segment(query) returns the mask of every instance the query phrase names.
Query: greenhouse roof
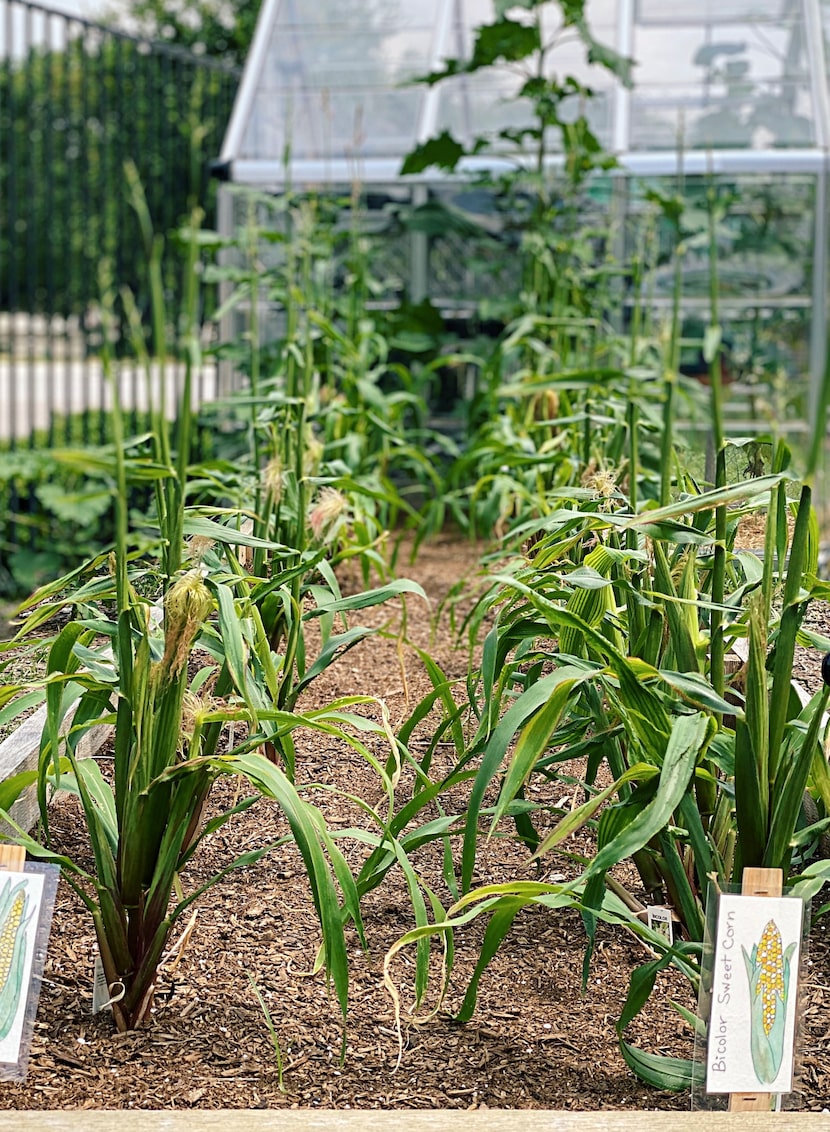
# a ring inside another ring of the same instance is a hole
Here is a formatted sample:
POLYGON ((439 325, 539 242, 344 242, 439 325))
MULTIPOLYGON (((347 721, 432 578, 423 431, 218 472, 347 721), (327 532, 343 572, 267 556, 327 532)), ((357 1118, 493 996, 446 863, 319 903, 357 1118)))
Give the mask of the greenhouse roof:
MULTIPOLYGON (((442 68, 446 59, 470 59, 476 28, 493 20, 492 0, 265 0, 220 159, 222 174, 234 181, 274 188, 287 184, 385 183, 397 181, 403 159, 418 143, 447 131, 464 144, 485 135, 492 141, 486 157, 465 160, 460 167, 516 161, 499 140, 500 130, 528 124, 526 105, 514 98, 526 75, 519 64, 499 64, 473 74, 457 74, 431 86, 411 80, 442 68)), ((624 169, 639 175, 672 173, 681 163, 685 172, 811 172, 827 168, 830 120, 825 44, 830 31, 830 0, 587 0, 586 11, 593 39, 635 62, 630 90, 605 67, 589 62, 585 45, 573 31, 558 26, 558 4, 544 5, 544 40, 555 45, 546 57, 548 76, 572 75, 595 92, 586 109, 595 133, 624 169)), ((515 20, 530 18, 526 9, 519 5, 508 13, 515 20)), ((434 181, 439 174, 433 168, 423 179, 434 181)))

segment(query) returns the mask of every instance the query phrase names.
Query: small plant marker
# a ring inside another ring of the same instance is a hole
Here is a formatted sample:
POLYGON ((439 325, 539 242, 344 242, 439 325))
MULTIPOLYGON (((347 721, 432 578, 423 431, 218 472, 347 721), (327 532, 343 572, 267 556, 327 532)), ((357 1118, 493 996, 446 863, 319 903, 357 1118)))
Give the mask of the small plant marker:
MULTIPOLYGON (((783 874, 781 869, 753 867, 744 868, 742 876, 742 896, 777 897, 782 896, 783 886, 783 874)), ((774 1094, 756 1091, 751 1093, 731 1093, 729 1099, 729 1112, 770 1112, 774 1094)))
POLYGON ((647 909, 647 919, 648 927, 659 934, 665 937, 667 942, 671 947, 674 937, 672 915, 671 909, 665 906, 649 906, 647 909))

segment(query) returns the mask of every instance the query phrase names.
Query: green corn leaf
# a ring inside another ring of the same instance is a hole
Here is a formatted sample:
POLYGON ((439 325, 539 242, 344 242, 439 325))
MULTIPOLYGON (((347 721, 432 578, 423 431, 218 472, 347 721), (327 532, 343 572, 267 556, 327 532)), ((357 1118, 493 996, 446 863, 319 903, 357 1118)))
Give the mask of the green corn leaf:
POLYGON ((495 810, 490 829, 491 835, 507 808, 527 781, 534 767, 547 750, 572 694, 573 689, 585 679, 585 674, 560 680, 553 690, 550 699, 530 720, 523 728, 518 738, 514 753, 509 764, 495 810))
POLYGON ((655 672, 668 686, 679 694, 683 700, 696 707, 718 714, 741 714, 740 708, 717 694, 707 679, 695 672, 686 673, 666 670, 661 668, 655 672))
POLYGON ((705 1020, 687 1008, 671 999, 670 1001, 671 1005, 689 1026, 697 1038, 705 1040, 707 1036, 707 1024, 705 1020))
POLYGON ((658 766, 662 761, 671 730, 671 719, 661 700, 652 688, 643 682, 643 667, 636 661, 620 657, 615 659, 609 667, 619 682, 619 692, 609 686, 609 694, 618 698, 621 718, 626 730, 636 736, 648 757, 658 766))
MULTIPOLYGON (((496 621, 485 637, 482 649, 481 672, 481 685, 484 691, 485 701, 478 730, 471 744, 471 748, 476 749, 480 741, 489 737, 497 722, 499 707, 497 698, 492 692, 498 687, 500 642, 501 636, 499 618, 497 613, 496 621)), ((470 694, 470 703, 476 702, 470 694)))
POLYGON ((478 773, 472 786, 465 825, 462 855, 462 891, 467 892, 470 887, 474 867, 480 810, 487 787, 500 769, 514 735, 527 719, 546 703, 561 682, 583 677, 583 670, 565 667, 539 680, 524 692, 510 707, 499 722, 486 746, 478 773))
POLYGON ((45 691, 41 689, 17 696, 0 711, 0 728, 5 726, 23 712, 39 705, 45 699, 45 691))
POLYGON ((457 681, 448 679, 428 651, 415 646, 415 651, 423 664, 433 686, 433 692, 422 700, 405 724, 399 731, 399 741, 406 746, 417 724, 425 718, 434 703, 440 699, 443 705, 446 717, 449 723, 454 744, 458 755, 462 754, 465 744, 459 709, 452 695, 452 689, 457 681))
POLYGON ((431 935, 448 934, 479 916, 491 914, 476 964, 457 1016, 458 1021, 468 1021, 474 1011, 481 978, 498 950, 519 911, 545 895, 547 907, 567 907, 573 900, 558 887, 531 882, 517 882, 513 884, 485 886, 463 898, 449 909, 445 920, 412 930, 399 939, 387 955, 384 966, 387 972, 390 959, 402 947, 431 935))
POLYGON ((766 623, 763 614, 760 594, 749 606, 749 651, 745 684, 745 719, 751 747, 755 758, 755 773, 760 785, 760 805, 766 807, 768 800, 769 734, 769 700, 766 669, 766 623))
POLYGON ((811 785, 821 799, 826 813, 830 815, 830 765, 820 745, 817 745, 814 754, 810 777, 811 785))
POLYGON ((767 845, 769 816, 769 705, 766 668, 766 630, 761 614, 761 595, 751 603, 749 615, 749 653, 746 681, 746 705, 744 719, 737 718, 735 732, 735 801, 741 867, 761 865, 767 845))
POLYGON ((495 955, 518 913, 526 904, 526 900, 520 896, 514 897, 503 897, 494 907, 481 943, 475 967, 456 1018, 460 1022, 468 1022, 475 1009, 480 981, 487 967, 495 955))
POLYGON ((671 830, 666 828, 657 835, 657 842, 660 852, 660 871, 672 904, 677 911, 692 941, 699 942, 703 935, 703 910, 698 896, 688 875, 686 862, 682 856, 677 838, 671 830))
MULTIPOLYGON (((573 587, 575 591, 591 591, 606 590, 612 585, 611 580, 589 564, 589 560, 596 552, 592 551, 587 557, 583 565, 569 572, 566 576, 568 584, 573 587)), ((583 616, 586 615, 575 608, 574 611, 583 616)))
MULTIPOLYGON (((402 870, 407 886, 410 902, 416 925, 422 927, 428 924, 428 914, 418 876, 402 844, 393 839, 392 843, 395 858, 402 870)), ((420 1006, 427 989, 429 970, 429 937, 424 937, 416 943, 415 1005, 420 1006)), ((436 921, 445 918, 445 910, 431 893, 431 901, 436 921)))
MULTIPOLYGON (((694 526, 676 520, 644 521, 637 524, 637 531, 656 542, 663 542, 674 545, 683 546, 699 546, 706 547, 711 545, 712 539, 710 532, 699 530, 694 526)), ((615 518, 614 525, 619 528, 625 528, 629 522, 628 517, 620 515, 615 518)))
MULTIPOLYGON (((76 644, 88 641, 92 634, 77 622, 72 621, 58 635, 50 648, 47 663, 47 675, 57 675, 61 677, 74 674, 81 663, 75 653, 76 644)), ((59 731, 63 715, 69 705, 66 699, 64 687, 59 683, 49 683, 46 690, 47 712, 47 730, 53 759, 57 760, 59 756, 59 731)))
POLYGON ((772 687, 769 718, 769 777, 771 785, 777 780, 780 759, 783 753, 784 732, 789 714, 789 692, 792 679, 792 669, 796 635, 803 616, 803 608, 799 598, 804 570, 804 561, 812 518, 812 487, 804 481, 798 504, 784 586, 783 605, 774 654, 772 687))
POLYGON ((682 574, 679 591, 674 585, 669 564, 661 542, 657 540, 652 543, 655 557, 655 574, 660 590, 669 598, 683 597, 684 604, 671 600, 663 603, 669 625, 671 646, 678 670, 688 673, 698 673, 700 668, 696 647, 700 637, 698 618, 697 596, 694 580, 696 561, 693 552, 688 555, 682 574))
POLYGON ((355 627, 337 636, 329 637, 312 665, 307 671, 302 680, 297 683, 296 692, 300 693, 336 659, 343 656, 350 648, 371 636, 376 634, 380 630, 361 627, 355 627))
POLYGON ((791 879, 788 895, 802 899, 806 902, 812 900, 830 880, 830 860, 818 860, 812 862, 796 877, 791 879))
POLYGON ((322 814, 313 807, 308 807, 307 813, 317 829, 321 844, 329 856, 334 875, 339 885, 343 898, 343 911, 354 924, 364 951, 367 947, 360 909, 360 898, 354 878, 344 857, 326 826, 322 814))
POLYGON ((772 789, 771 804, 772 811, 767 842, 762 862, 763 866, 782 868, 786 874, 789 869, 792 839, 801 811, 810 770, 817 753, 823 758, 821 746, 818 742, 819 734, 823 726, 823 717, 830 699, 830 687, 825 686, 809 703, 802 714, 802 721, 808 721, 806 733, 796 732, 795 747, 784 771, 780 773, 772 789))
POLYGON ((398 579, 381 587, 350 596, 323 603, 310 610, 304 614, 304 619, 312 618, 328 614, 367 608, 384 602, 393 597, 406 593, 412 593, 428 601, 425 591, 418 583, 407 579, 398 579))
POLYGON ((225 661, 229 673, 236 689, 255 714, 256 708, 250 701, 246 662, 246 649, 239 617, 236 610, 233 594, 229 587, 223 584, 212 583, 212 587, 217 598, 220 631, 225 661))
POLYGON ((183 523, 183 535, 190 537, 196 536, 210 539, 223 545, 236 546, 244 546, 258 549, 281 550, 291 554, 295 552, 279 543, 260 538, 252 534, 248 534, 231 526, 225 525, 214 520, 190 514, 185 517, 183 523))
POLYGON ((624 830, 607 845, 600 849, 583 875, 584 880, 610 868, 643 847, 667 825, 689 786, 697 758, 702 752, 711 736, 710 721, 701 713, 678 717, 675 721, 663 759, 658 786, 654 797, 628 824, 624 830))
MULTIPOLYGON (((595 947, 597 922, 600 910, 604 901, 605 891, 605 874, 603 870, 595 873, 585 882, 583 890, 580 911, 586 935, 586 945, 584 951, 581 975, 581 991, 585 994, 590 976, 590 966, 595 947)), ((600 820, 600 834, 605 820, 605 813, 600 820)))
POLYGON ((694 1085, 702 1085, 705 1078, 705 1068, 691 1060, 652 1054, 645 1051, 620 1039, 620 1049, 625 1062, 641 1080, 655 1088, 678 1092, 690 1089, 694 1085))
MULTIPOLYGON (((98 763, 93 759, 82 759, 75 762, 75 767, 83 779, 88 796, 97 809, 101 820, 101 829, 108 840, 113 857, 118 853, 118 831, 114 797, 110 786, 103 777, 98 763)), ((50 778, 53 785, 59 785, 60 789, 80 797, 81 793, 74 771, 70 770, 61 775, 59 784, 50 778)))
POLYGON ((637 763, 624 772, 614 783, 594 795, 584 803, 566 815, 543 839, 534 854, 534 858, 538 858, 551 850, 587 823, 605 803, 618 792, 622 786, 632 782, 644 782, 658 775, 658 768, 648 763, 637 763))
POLYGON ((626 520, 622 525, 624 529, 634 529, 656 523, 708 511, 713 511, 718 507, 756 498, 766 494, 778 484, 792 480, 793 476, 787 472, 781 472, 777 474, 760 477, 738 484, 716 489, 697 496, 692 496, 664 507, 646 510, 634 517, 626 520))
POLYGON ((652 961, 637 967, 630 976, 628 993, 620 1015, 616 1023, 617 1035, 621 1036, 626 1027, 639 1013, 645 1005, 653 990, 657 974, 666 968, 671 962, 671 951, 667 950, 663 955, 652 961))
MULTIPOLYGON (((27 789, 38 781, 39 773, 36 769, 17 773, 0 781, 0 812, 8 811, 23 793, 27 789)), ((69 767, 68 761, 62 760, 61 771, 65 772, 69 767)))
POLYGON ((811 507, 809 517, 804 557, 803 573, 809 577, 816 577, 819 572, 819 558, 821 539, 820 525, 815 509, 811 507))

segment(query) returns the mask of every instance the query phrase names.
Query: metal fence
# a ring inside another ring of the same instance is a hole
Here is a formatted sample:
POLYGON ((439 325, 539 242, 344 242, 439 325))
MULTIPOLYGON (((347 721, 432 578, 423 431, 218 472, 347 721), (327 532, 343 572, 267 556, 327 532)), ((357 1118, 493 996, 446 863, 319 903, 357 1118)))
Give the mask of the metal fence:
MULTIPOLYGON (((160 44, 147 42, 23 0, 0 0, 0 452, 29 453, 65 443, 93 443, 104 439, 108 393, 101 364, 100 269, 107 262, 114 282, 133 291, 141 315, 147 318, 149 305, 145 249, 123 171, 128 161, 135 165, 157 233, 168 234, 200 203, 212 225, 215 190, 208 173, 209 160, 218 154, 239 80, 237 69, 160 44)), ((5 558, 26 543, 28 504, 17 482, 0 477, 0 507, 18 516, 14 529, 0 517, 0 589, 5 558)), ((180 287, 175 242, 168 241, 164 284, 168 319, 176 319, 180 287)), ((118 363, 124 403, 139 415, 146 392, 134 366, 118 363)), ((202 375, 198 397, 209 398, 216 377, 209 366, 202 375)), ((115 333, 114 352, 127 355, 125 326, 115 333)))

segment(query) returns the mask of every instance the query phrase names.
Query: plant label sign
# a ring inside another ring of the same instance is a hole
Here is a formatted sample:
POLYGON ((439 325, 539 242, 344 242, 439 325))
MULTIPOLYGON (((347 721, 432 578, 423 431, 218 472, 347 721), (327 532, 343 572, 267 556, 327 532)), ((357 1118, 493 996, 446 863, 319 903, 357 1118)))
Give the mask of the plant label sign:
POLYGON ((59 871, 57 865, 27 864, 22 871, 0 871, 0 1080, 23 1080, 26 1075, 39 993, 48 942, 59 871))
POLYGON ((801 899, 793 897, 760 897, 724 894, 719 897, 712 977, 711 1013, 709 1023, 706 1068, 706 1093, 784 1093, 792 1091, 797 992, 804 905, 801 899))
POLYGON ((673 942, 673 928, 672 913, 670 908, 662 906, 649 906, 647 909, 647 923, 649 928, 665 938, 666 942, 671 946, 673 942))
POLYGON ((43 875, 3 872, 0 876, 0 1063, 17 1063, 19 1055, 35 945, 35 936, 43 888, 43 875))

